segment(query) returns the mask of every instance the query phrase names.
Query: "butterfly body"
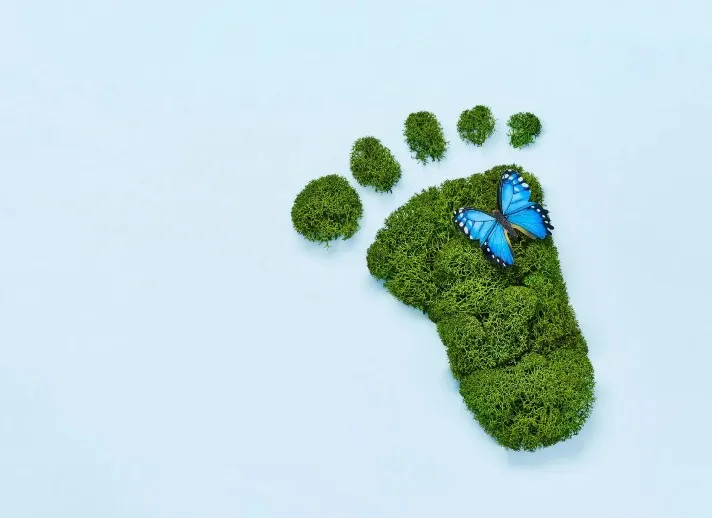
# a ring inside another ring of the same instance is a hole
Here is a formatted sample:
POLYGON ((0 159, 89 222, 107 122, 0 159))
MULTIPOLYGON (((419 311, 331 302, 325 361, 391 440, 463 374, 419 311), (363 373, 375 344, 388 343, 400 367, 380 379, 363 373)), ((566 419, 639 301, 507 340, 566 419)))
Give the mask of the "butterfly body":
POLYGON ((552 227, 548 215, 548 211, 539 204, 530 200, 530 188, 518 172, 507 169, 500 179, 497 195, 497 209, 490 214, 475 208, 463 207, 453 212, 453 221, 458 229, 471 239, 479 241, 481 250, 487 259, 503 267, 512 265, 514 261, 511 240, 518 240, 517 231, 533 239, 542 239, 551 234, 552 227))
POLYGON ((502 225, 507 232, 507 234, 511 239, 518 240, 519 237, 515 229, 504 216, 499 210, 496 209, 491 212, 492 215, 499 224, 502 225))

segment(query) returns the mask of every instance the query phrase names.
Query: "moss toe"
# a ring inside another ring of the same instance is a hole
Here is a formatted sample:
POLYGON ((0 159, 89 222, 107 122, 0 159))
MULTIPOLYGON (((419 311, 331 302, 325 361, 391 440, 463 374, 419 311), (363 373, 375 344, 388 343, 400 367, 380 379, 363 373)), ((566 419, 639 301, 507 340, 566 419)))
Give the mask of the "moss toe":
POLYGON ((320 177, 309 182, 296 197, 291 210, 291 218, 295 230, 309 240, 318 242, 327 243, 340 237, 346 239, 351 237, 359 230, 359 221, 363 214, 363 207, 358 193, 345 178, 339 175, 333 174, 320 177))

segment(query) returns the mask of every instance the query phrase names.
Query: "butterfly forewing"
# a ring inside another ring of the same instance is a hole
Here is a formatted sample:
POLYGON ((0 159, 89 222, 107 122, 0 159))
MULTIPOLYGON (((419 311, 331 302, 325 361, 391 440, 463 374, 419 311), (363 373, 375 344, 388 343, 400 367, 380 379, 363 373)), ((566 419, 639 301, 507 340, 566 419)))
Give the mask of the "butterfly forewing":
POLYGON ((498 188, 498 206, 501 213, 507 216, 534 203, 530 200, 530 186, 525 182, 523 177, 518 172, 511 170, 507 170, 501 177, 498 188))
POLYGON ((479 241, 481 250, 487 259, 502 266, 511 265, 513 262, 513 255, 503 227, 494 217, 484 212, 477 209, 467 208, 462 208, 454 212, 453 216, 453 220, 459 230, 472 239, 479 241))
POLYGON ((494 217, 480 210, 469 208, 461 208, 453 213, 453 220, 458 229, 473 240, 483 241, 486 236, 492 229, 496 222, 494 217))

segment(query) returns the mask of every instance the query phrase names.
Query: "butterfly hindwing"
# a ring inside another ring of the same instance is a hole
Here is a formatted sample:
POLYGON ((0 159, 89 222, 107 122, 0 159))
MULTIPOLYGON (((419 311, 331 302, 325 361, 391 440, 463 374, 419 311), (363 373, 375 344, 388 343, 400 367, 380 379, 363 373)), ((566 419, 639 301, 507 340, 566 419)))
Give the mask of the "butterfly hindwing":
POLYGON ((507 170, 501 176, 498 188, 498 208, 503 215, 507 216, 533 204, 534 202, 530 201, 530 187, 524 180, 519 172, 512 170, 507 170))
POLYGON ((458 229, 471 239, 482 242, 492 229, 496 222, 494 217, 484 212, 477 209, 469 208, 465 207, 453 212, 453 220, 458 229))
POLYGON ((551 235, 551 230, 555 228, 551 225, 547 210, 537 203, 533 203, 526 207, 506 216, 507 220, 511 223, 514 228, 533 239, 544 239, 547 235, 551 235))
POLYGON ((501 266, 511 266, 514 261, 513 253, 509 239, 504 228, 501 224, 496 223, 491 231, 481 243, 480 247, 487 259, 501 266))

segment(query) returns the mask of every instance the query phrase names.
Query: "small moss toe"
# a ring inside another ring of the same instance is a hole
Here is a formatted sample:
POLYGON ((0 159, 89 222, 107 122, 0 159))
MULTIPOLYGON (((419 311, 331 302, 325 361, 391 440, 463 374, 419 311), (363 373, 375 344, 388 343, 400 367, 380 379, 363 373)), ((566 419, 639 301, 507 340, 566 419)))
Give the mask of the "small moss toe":
POLYGON ((434 161, 441 161, 444 157, 449 143, 445 140, 442 126, 434 114, 426 111, 411 113, 407 118, 404 125, 404 136, 407 144, 415 159, 425 165, 429 160, 434 161))
POLYGON ((462 112, 457 123, 457 130, 459 135, 464 142, 479 147, 494 133, 495 129, 496 121, 489 107, 482 105, 478 105, 473 108, 462 112))
POLYGON ((350 169, 357 182, 363 186, 372 186, 378 192, 391 192, 395 184, 400 180, 402 172, 401 167, 390 150, 381 143, 379 139, 372 136, 366 136, 357 140, 352 147, 350 158, 350 169))
POLYGON ((510 141, 510 145, 515 148, 520 148, 528 146, 534 143, 541 133, 542 127, 541 123, 538 117, 532 113, 528 112, 521 112, 513 115, 509 118, 508 124, 509 130, 508 134, 510 141))

